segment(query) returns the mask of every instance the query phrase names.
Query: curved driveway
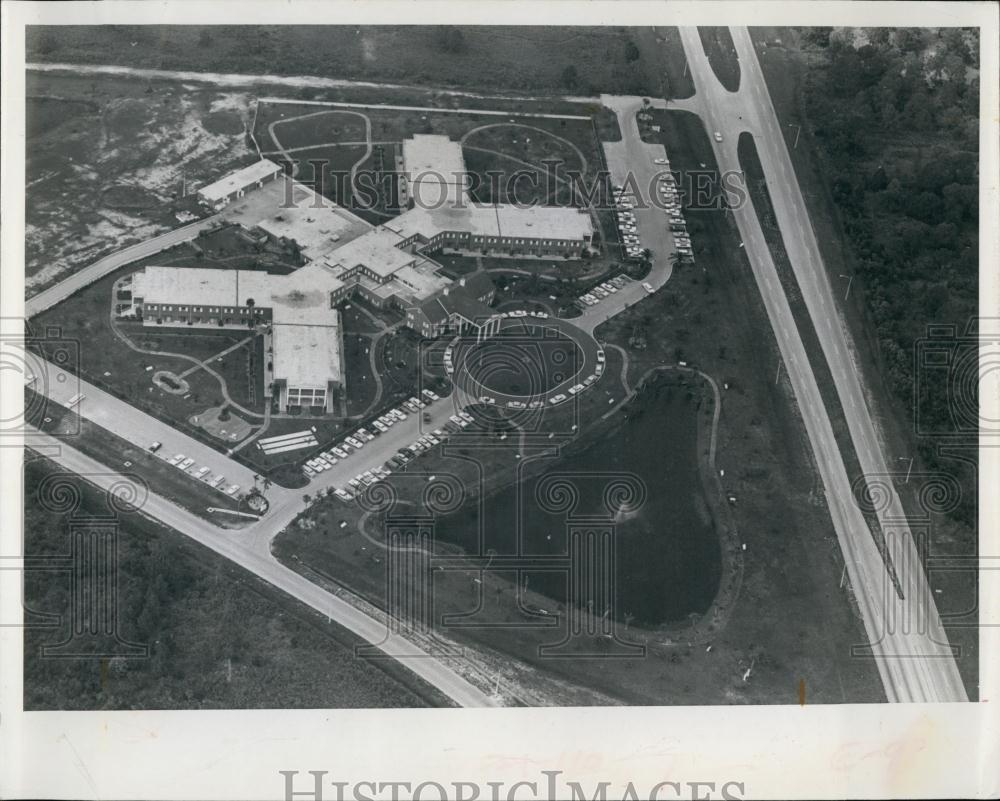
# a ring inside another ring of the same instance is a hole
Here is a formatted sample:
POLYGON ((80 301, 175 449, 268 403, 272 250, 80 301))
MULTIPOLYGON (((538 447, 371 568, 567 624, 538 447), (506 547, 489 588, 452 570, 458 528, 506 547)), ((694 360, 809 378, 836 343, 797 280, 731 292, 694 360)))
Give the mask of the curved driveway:
MULTIPOLYGON (((588 376, 596 373, 600 346, 588 332, 574 325, 572 321, 554 317, 544 318, 523 317, 504 319, 501 324, 501 331, 524 330, 527 338, 525 344, 544 348, 544 337, 539 337, 537 332, 529 329, 544 328, 556 331, 574 343, 580 356, 579 367, 571 375, 554 386, 533 394, 511 394, 499 392, 480 383, 464 366, 464 358, 478 347, 476 342, 459 340, 459 345, 452 347, 459 350, 453 360, 461 372, 454 382, 468 397, 477 399, 485 395, 494 398, 495 405, 503 407, 511 403, 528 403, 541 400, 547 407, 549 399, 560 394, 568 395, 569 388, 581 382, 588 376)), ((600 376, 586 389, 594 387, 600 376)))

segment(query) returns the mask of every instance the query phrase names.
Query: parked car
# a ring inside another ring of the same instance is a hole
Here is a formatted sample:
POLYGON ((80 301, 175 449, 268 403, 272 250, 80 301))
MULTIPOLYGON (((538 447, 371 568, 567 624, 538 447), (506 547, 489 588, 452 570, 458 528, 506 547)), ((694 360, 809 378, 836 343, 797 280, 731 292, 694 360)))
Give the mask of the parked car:
POLYGON ((155 441, 149 445, 149 451, 154 453, 160 450, 162 443, 158 441, 155 441))
POLYGON ((714 137, 716 142, 721 142, 723 141, 723 137, 721 133, 721 132, 716 131, 715 133, 714 131, 714 137))

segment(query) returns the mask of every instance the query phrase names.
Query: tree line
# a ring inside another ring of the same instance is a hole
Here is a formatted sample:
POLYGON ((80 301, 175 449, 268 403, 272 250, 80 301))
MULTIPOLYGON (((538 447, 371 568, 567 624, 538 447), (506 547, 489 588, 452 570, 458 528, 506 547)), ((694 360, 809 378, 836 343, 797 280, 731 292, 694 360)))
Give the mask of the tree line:
MULTIPOLYGON (((805 111, 832 182, 832 193, 841 215, 877 335, 882 364, 891 388, 910 408, 919 403, 923 425, 940 430, 952 429, 949 389, 944 382, 916 382, 914 347, 931 324, 953 323, 961 333, 978 310, 978 240, 979 42, 975 30, 957 29, 872 29, 834 33, 829 29, 813 29, 805 36, 815 52, 804 87, 805 111)), ((934 441, 921 440, 921 452, 930 467, 939 465, 934 441)))

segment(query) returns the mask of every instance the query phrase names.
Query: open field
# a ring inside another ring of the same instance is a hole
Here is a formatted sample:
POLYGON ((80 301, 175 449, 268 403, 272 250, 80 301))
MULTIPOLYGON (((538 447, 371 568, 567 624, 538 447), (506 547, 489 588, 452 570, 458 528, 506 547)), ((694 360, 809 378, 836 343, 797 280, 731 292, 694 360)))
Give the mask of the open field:
POLYGON ((212 26, 157 26, 155 32, 142 26, 32 27, 28 37, 28 60, 116 64, 149 68, 287 75, 311 75, 438 86, 466 86, 530 92, 588 94, 607 92, 641 94, 648 91, 645 76, 636 66, 638 55, 632 30, 619 27, 542 28, 538 27, 365 26, 360 35, 355 26, 238 26, 220 37, 212 26))
POLYGON ((182 190, 213 180, 245 159, 248 153, 243 136, 244 120, 248 118, 249 96, 238 92, 222 92, 166 83, 155 84, 118 76, 89 77, 28 72, 26 80, 28 140, 26 152, 26 272, 28 293, 33 293, 71 271, 121 247, 179 225, 174 212, 191 209, 191 199, 182 197, 182 190))
MULTIPOLYGON (((27 625, 25 629, 24 702, 27 710, 315 708, 447 706, 447 701, 410 674, 406 674, 387 659, 369 663, 355 658, 353 636, 198 544, 137 514, 119 514, 117 583, 119 634, 128 642, 150 648, 147 656, 139 658, 81 659, 45 658, 40 649, 60 643, 70 634, 66 626, 27 625)), ((70 551, 68 516, 47 510, 33 499, 40 482, 56 468, 36 459, 26 465, 25 554, 35 564, 56 563, 70 551)), ((25 572, 25 606, 40 615, 57 615, 70 622, 69 570, 43 567, 25 572)), ((80 491, 83 513, 108 515, 104 495, 77 478, 71 479, 80 491)))

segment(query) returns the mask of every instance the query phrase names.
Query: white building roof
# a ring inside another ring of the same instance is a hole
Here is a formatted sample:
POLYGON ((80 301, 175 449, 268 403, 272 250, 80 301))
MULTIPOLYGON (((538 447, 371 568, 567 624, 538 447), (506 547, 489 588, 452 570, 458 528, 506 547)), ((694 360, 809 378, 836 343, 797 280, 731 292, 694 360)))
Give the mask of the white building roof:
POLYGON ((584 210, 572 207, 559 207, 541 206, 521 207, 513 205, 497 205, 495 210, 500 236, 506 237, 571 240, 580 241, 593 234, 593 226, 591 216, 584 210))
POLYGON ((371 230, 371 225, 342 207, 338 206, 304 185, 293 180, 291 202, 257 223, 258 227, 276 238, 286 238, 297 242, 303 255, 310 260, 317 260, 371 230))
POLYGON ((468 186, 468 178, 461 145, 442 135, 417 134, 403 141, 403 168, 408 186, 408 193, 418 208, 437 208, 454 205, 464 199, 468 186))
POLYGON ((571 240, 578 241, 593 234, 593 224, 590 216, 586 211, 572 207, 495 205, 475 204, 470 202, 459 208, 430 209, 414 207, 383 226, 394 229, 403 239, 418 234, 428 239, 441 232, 466 232, 476 236, 571 240))
POLYGON ((340 266, 345 270, 349 270, 360 265, 364 266, 380 277, 387 277, 405 266, 412 264, 417 257, 399 247, 403 238, 395 231, 385 226, 381 226, 353 240, 329 254, 324 261, 331 266, 340 266))
POLYGON ((274 353, 272 357, 275 379, 287 379, 289 386, 325 388, 329 380, 342 381, 339 326, 339 312, 329 307, 330 286, 325 286, 312 264, 289 275, 278 275, 255 271, 149 266, 133 277, 133 295, 149 303, 221 307, 242 307, 251 297, 257 307, 271 308, 274 353))
POLYGON ((261 159, 260 161, 236 171, 211 184, 199 190, 199 195, 206 200, 213 203, 225 199, 235 192, 253 185, 257 182, 272 177, 283 169, 278 164, 266 159, 261 159))
POLYGON ((285 379, 289 388, 326 388, 328 380, 342 383, 339 324, 339 312, 330 309, 331 318, 337 321, 328 325, 276 324, 272 325, 272 360, 275 380, 285 379))

